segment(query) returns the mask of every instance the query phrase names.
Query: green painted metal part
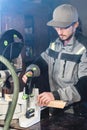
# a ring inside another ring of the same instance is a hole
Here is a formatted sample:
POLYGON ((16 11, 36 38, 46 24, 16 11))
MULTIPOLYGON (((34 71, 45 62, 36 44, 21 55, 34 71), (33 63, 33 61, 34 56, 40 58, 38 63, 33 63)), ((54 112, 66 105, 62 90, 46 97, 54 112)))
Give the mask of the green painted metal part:
POLYGON ((3 130, 9 130, 10 124, 15 110, 18 98, 19 90, 19 80, 14 68, 11 64, 5 57, 1 56, 0 57, 0 62, 1 62, 10 70, 13 80, 14 86, 14 90, 11 104, 8 108, 8 112, 7 110, 5 121, 3 130))

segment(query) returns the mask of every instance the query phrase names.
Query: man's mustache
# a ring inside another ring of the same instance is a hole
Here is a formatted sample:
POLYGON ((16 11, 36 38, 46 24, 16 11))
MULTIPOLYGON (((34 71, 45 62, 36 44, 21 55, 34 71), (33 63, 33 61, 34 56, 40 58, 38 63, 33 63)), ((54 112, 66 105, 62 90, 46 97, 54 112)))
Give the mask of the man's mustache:
POLYGON ((62 37, 67 35, 59 35, 59 37, 62 37))

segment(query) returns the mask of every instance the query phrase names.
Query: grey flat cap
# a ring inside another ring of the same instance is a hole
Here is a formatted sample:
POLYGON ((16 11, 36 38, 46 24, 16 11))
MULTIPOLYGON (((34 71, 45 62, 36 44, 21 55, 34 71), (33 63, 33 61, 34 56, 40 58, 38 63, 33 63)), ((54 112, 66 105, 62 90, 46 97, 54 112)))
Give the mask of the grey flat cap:
POLYGON ((77 9, 73 6, 69 4, 64 4, 62 5, 61 5, 55 8, 54 12, 53 13, 53 19, 47 23, 48 26, 61 27, 61 28, 70 26, 71 24, 78 21, 78 14, 77 9))

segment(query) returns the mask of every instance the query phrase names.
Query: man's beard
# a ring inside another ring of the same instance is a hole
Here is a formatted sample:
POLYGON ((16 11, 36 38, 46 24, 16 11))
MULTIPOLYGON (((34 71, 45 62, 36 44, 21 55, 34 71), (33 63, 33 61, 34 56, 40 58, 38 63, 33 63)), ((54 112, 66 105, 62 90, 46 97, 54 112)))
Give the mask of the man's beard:
POLYGON ((71 34, 68 38, 64 40, 60 38, 62 37, 59 36, 59 38, 62 42, 70 40, 72 38, 73 34, 71 34))

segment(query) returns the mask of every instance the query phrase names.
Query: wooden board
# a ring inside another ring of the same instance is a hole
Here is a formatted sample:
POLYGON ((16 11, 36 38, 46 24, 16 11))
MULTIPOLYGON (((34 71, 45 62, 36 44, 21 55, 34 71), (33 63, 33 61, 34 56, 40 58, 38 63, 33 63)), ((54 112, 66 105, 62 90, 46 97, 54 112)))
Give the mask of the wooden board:
POLYGON ((63 109, 65 106, 66 104, 67 103, 61 100, 55 100, 53 101, 52 101, 46 106, 50 107, 63 109))

